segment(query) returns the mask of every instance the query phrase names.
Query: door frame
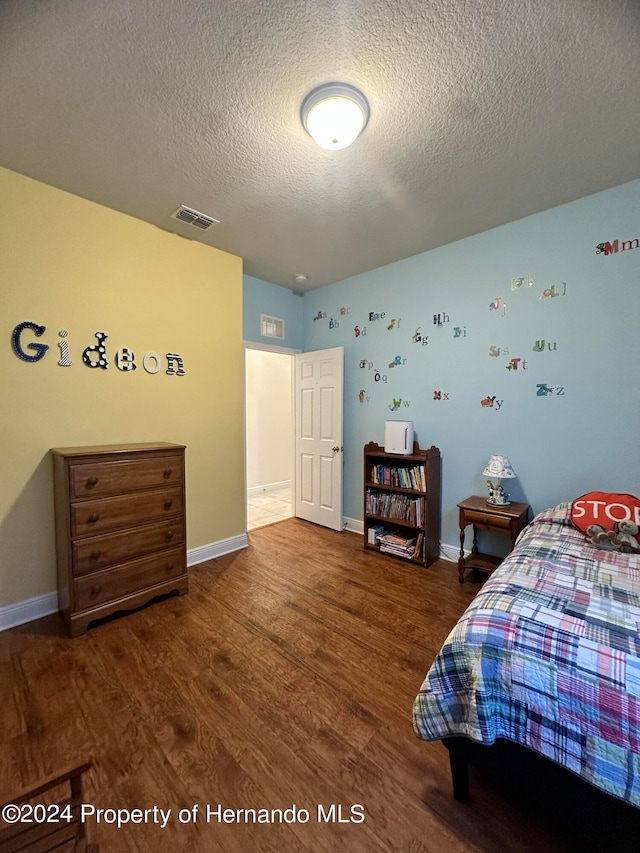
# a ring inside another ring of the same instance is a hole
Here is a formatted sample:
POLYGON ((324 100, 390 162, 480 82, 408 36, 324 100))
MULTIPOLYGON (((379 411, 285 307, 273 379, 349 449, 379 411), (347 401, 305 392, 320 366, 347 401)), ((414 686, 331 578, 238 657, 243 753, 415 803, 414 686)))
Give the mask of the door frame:
POLYGON ((259 343, 250 341, 243 341, 243 434, 244 462, 243 466, 244 474, 244 491, 245 499, 244 503, 245 517, 244 521, 245 533, 247 532, 247 496, 248 492, 247 479, 247 406, 246 383, 246 350, 250 349, 283 354, 290 355, 292 362, 290 395, 291 399, 291 419, 290 430, 292 438, 291 447, 291 490, 292 510, 295 509, 295 398, 295 365, 294 356, 300 353, 304 350, 275 345, 259 343))

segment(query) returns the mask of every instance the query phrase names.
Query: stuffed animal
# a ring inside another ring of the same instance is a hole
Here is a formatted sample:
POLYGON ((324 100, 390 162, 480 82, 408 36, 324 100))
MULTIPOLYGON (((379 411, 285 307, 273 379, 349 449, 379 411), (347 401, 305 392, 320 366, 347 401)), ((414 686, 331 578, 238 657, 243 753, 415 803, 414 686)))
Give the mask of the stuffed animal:
POLYGON ((640 528, 636 523, 630 520, 623 520, 615 523, 614 528, 617 540, 620 542, 619 546, 619 550, 625 553, 640 553, 640 543, 637 538, 640 528))
POLYGON ((614 529, 607 531, 606 532, 607 539, 611 549, 615 551, 619 550, 622 543, 618 536, 617 532, 614 527, 614 529))
POLYGON ((613 531, 606 532, 603 527, 597 524, 593 524, 588 526, 586 532, 589 543, 593 545, 600 550, 617 550, 617 546, 612 543, 612 538, 609 534, 613 533, 613 531))
POLYGON ((613 551, 620 551, 624 553, 640 553, 640 543, 636 537, 640 529, 637 524, 629 520, 615 522, 613 530, 606 531, 600 525, 594 524, 588 526, 586 532, 589 543, 595 546, 598 550, 613 551))

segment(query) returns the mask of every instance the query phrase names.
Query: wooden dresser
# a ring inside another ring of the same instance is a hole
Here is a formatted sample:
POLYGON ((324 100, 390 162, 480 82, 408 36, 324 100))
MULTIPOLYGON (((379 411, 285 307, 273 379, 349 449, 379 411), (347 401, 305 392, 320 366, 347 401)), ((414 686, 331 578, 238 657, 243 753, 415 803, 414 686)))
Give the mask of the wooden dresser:
POLYGON ((187 593, 184 446, 165 443, 150 443, 53 449, 59 608, 64 612, 72 637, 87 631, 88 623, 119 611, 138 607, 156 596, 173 591, 187 593))

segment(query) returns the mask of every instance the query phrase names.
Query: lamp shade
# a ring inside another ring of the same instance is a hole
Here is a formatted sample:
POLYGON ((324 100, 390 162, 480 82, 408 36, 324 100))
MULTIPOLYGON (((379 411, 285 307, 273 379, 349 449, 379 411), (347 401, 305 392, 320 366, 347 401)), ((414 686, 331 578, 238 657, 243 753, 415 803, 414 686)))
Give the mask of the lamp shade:
POLYGON ((332 83, 322 85, 308 94, 302 105, 301 116, 303 125, 315 141, 322 147, 329 150, 339 150, 352 144, 362 131, 367 123, 369 116, 369 107, 365 96, 356 88, 344 83, 332 83))
POLYGON ((508 457, 501 455, 492 455, 488 463, 483 472, 483 476, 491 476, 499 479, 514 478, 517 476, 514 471, 508 458, 508 457))

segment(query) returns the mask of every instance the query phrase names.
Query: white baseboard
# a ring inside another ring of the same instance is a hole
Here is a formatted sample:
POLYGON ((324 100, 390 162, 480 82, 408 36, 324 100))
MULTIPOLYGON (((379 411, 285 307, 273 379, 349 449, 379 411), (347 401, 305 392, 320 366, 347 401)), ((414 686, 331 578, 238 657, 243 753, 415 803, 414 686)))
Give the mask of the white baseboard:
POLYGON ((245 533, 239 535, 227 538, 213 543, 188 550, 187 555, 187 566, 189 567, 224 555, 248 547, 248 535, 245 533))
MULTIPOLYGON (((58 612, 58 592, 52 592, 8 605, 0 608, 0 632, 58 612)), ((221 540, 217 542, 191 549, 187 553, 187 566, 192 566, 211 559, 239 550, 248 546, 248 538, 246 533, 240 535, 221 540)))
POLYGON ((364 535, 364 525, 362 520, 355 519, 347 517, 343 517, 343 528, 352 532, 364 535))
POLYGON ((58 592, 54 592, 41 595, 5 606, 0 608, 0 632, 8 629, 58 612, 58 592))
MULTIPOLYGON (((444 543, 440 543, 440 558, 457 564, 459 557, 460 550, 459 546, 455 546, 444 543)), ((465 557, 469 554, 471 550, 465 550, 465 557)))
POLYGON ((291 487, 291 480, 283 481, 247 488, 247 495, 258 494, 264 492, 268 492, 291 487))

